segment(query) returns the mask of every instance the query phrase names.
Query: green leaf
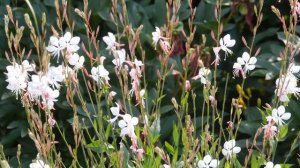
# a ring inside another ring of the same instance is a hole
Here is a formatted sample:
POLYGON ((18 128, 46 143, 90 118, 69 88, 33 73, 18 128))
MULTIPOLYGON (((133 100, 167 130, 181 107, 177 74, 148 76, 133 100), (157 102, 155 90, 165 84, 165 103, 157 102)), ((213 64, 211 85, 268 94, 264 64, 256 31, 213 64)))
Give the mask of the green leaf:
POLYGON ((179 135, 178 128, 176 124, 173 124, 173 139, 176 146, 180 145, 179 144, 179 135))
POLYGON ((108 148, 112 148, 114 147, 110 145, 106 145, 104 141, 102 140, 97 140, 92 142, 89 144, 85 146, 88 148, 89 148, 94 151, 97 152, 101 153, 107 151, 106 149, 108 148))
POLYGON ((226 160, 224 167, 225 168, 231 168, 230 163, 227 161, 226 160))
POLYGON ((243 168, 243 167, 237 159, 233 159, 234 167, 237 168, 243 168))
POLYGON ((152 124, 150 128, 150 133, 151 131, 152 136, 156 136, 160 135, 161 128, 160 125, 160 118, 157 118, 152 124))
POLYGON ((279 128, 278 141, 283 141, 286 136, 288 132, 288 125, 284 125, 279 128))
POLYGON ((295 165, 292 164, 280 164, 281 168, 291 168, 295 165))
POLYGON ((160 109, 160 113, 163 114, 169 112, 174 109, 174 106, 172 105, 165 105, 166 106, 162 106, 160 109))
POLYGON ((175 150, 172 145, 170 145, 166 140, 165 142, 165 146, 168 152, 172 155, 175 153, 175 150))
POLYGON ((123 164, 121 165, 128 167, 128 165, 130 154, 128 150, 125 145, 121 142, 120 145, 120 151, 122 151, 123 157, 123 164))
POLYGON ((255 39, 255 44, 256 44, 265 39, 268 37, 274 36, 274 33, 275 35, 278 31, 278 28, 270 28, 265 31, 261 31, 263 32, 258 33, 255 39))
POLYGON ((258 163, 260 163, 257 157, 258 156, 258 152, 254 150, 252 153, 251 158, 251 168, 256 168, 260 167, 260 164, 258 163))
POLYGON ((153 18, 156 23, 156 25, 163 25, 165 23, 166 17, 166 1, 164 0, 155 0, 154 5, 152 9, 153 14, 154 18, 153 18))

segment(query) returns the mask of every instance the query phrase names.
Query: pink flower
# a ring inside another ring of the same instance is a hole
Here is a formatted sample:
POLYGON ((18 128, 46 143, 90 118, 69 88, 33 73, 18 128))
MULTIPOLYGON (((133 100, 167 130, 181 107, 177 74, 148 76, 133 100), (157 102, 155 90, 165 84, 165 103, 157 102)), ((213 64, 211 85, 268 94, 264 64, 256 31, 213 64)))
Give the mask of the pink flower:
POLYGON ((275 135, 277 131, 277 127, 273 125, 275 124, 272 123, 272 118, 273 117, 269 116, 267 118, 268 123, 263 127, 264 131, 264 138, 269 140, 273 138, 275 135))

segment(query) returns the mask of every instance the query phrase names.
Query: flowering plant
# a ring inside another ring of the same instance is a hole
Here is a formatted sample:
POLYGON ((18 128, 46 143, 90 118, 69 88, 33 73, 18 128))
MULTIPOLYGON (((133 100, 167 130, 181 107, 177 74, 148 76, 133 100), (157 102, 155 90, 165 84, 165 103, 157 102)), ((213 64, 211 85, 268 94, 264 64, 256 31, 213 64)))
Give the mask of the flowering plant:
POLYGON ((285 16, 274 6, 269 6, 278 19, 278 25, 282 26, 283 33, 278 33, 279 38, 275 43, 272 29, 265 30, 264 0, 253 2, 233 2, 229 4, 221 0, 217 0, 216 3, 203 1, 152 1, 114 0, 71 2, 64 0, 45 3, 51 10, 44 14, 40 13, 36 3, 24 0, 30 12, 20 17, 15 7, 6 6, 7 13, 3 16, 4 20, 3 29, 7 45, 5 62, 2 75, 5 80, 5 94, 1 95, 3 100, 3 108, 19 108, 17 115, 12 115, 12 122, 2 119, 9 113, 0 113, 0 121, 4 121, 5 129, 18 129, 26 141, 14 141, 5 137, 12 137, 14 132, 0 131, 0 143, 9 148, 9 142, 18 143, 15 159, 8 159, 15 155, 0 148, 0 166, 5 167, 205 167, 287 167, 297 164, 295 152, 299 145, 299 116, 296 112, 299 97, 298 76, 300 68, 297 62, 297 24, 299 12, 299 3, 295 0, 289 0, 290 12, 285 16), (16 119, 22 113, 23 121, 16 119), (26 151, 30 146, 36 150, 26 151), (9 107, 8 100, 15 104, 9 107), (17 107, 14 102, 20 102, 17 107))

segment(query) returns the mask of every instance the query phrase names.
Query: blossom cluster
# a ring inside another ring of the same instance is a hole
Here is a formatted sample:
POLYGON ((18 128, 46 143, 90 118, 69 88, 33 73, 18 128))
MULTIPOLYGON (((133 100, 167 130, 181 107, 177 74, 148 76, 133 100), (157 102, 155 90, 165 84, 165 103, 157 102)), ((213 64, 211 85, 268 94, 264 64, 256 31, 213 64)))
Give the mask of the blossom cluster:
POLYGON ((59 90, 62 82, 69 76, 74 76, 74 71, 82 68, 84 60, 84 56, 78 57, 80 56, 76 53, 79 49, 79 45, 80 37, 72 37, 71 32, 66 32, 65 35, 59 38, 52 36, 50 37, 49 46, 46 47, 47 50, 51 55, 59 57, 62 52, 69 63, 73 68, 63 65, 53 66, 50 64, 46 67, 44 71, 36 71, 36 65, 33 63, 29 63, 29 60, 24 60, 20 65, 16 62, 12 62, 12 64, 6 67, 7 71, 6 75, 8 84, 7 88, 17 95, 21 94, 23 99, 23 103, 30 102, 34 102, 39 105, 42 109, 46 109, 50 110, 54 109, 54 102, 56 102, 59 95, 59 90))
POLYGON ((266 117, 267 123, 263 128, 264 130, 264 137, 267 139, 271 139, 275 136, 277 131, 278 131, 277 126, 280 127, 284 124, 285 124, 285 121, 289 120, 291 116, 291 113, 285 111, 285 107, 281 105, 277 108, 274 108, 272 111, 272 115, 266 117))
MULTIPOLYGON (((115 70, 118 71, 124 70, 131 78, 131 89, 128 94, 134 94, 137 102, 144 105, 143 99, 144 91, 140 89, 140 82, 139 80, 142 76, 142 70, 143 62, 135 58, 134 61, 126 60, 126 50, 121 48, 122 45, 117 42, 115 35, 109 32, 108 35, 103 37, 103 41, 106 43, 107 47, 106 49, 115 57, 112 62, 115 66, 115 70)), ((114 118, 108 120, 113 124, 119 117, 123 118, 118 122, 118 125, 121 130, 120 136, 123 137, 126 135, 131 139, 132 144, 130 148, 135 153, 140 157, 143 155, 144 151, 142 148, 138 148, 137 137, 134 131, 134 126, 138 125, 138 118, 133 117, 129 114, 123 114, 125 115, 120 114, 120 106, 117 102, 115 107, 111 107, 110 110, 114 118)), ((108 78, 104 76, 109 74, 101 67, 103 69, 97 72, 102 72, 102 76, 99 73, 99 77, 102 77, 107 80, 108 78)))

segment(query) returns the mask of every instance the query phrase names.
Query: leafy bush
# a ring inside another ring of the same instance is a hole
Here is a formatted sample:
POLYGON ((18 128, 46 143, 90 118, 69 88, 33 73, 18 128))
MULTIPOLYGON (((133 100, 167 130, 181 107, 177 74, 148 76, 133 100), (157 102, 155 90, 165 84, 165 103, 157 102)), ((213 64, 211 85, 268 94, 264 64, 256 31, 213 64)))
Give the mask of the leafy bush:
POLYGON ((0 1, 2 22, 0 31, 1 45, 1 79, 0 138, 0 162, 1 167, 39 167, 48 165, 52 167, 206 167, 273 167, 275 163, 285 167, 297 166, 299 159, 298 151, 300 143, 298 103, 299 90, 296 77, 300 70, 297 64, 299 52, 299 28, 297 24, 300 11, 298 2, 294 0, 287 2, 258 1, 200 0, 173 1, 153 0, 112 0, 54 1, 0 1))

